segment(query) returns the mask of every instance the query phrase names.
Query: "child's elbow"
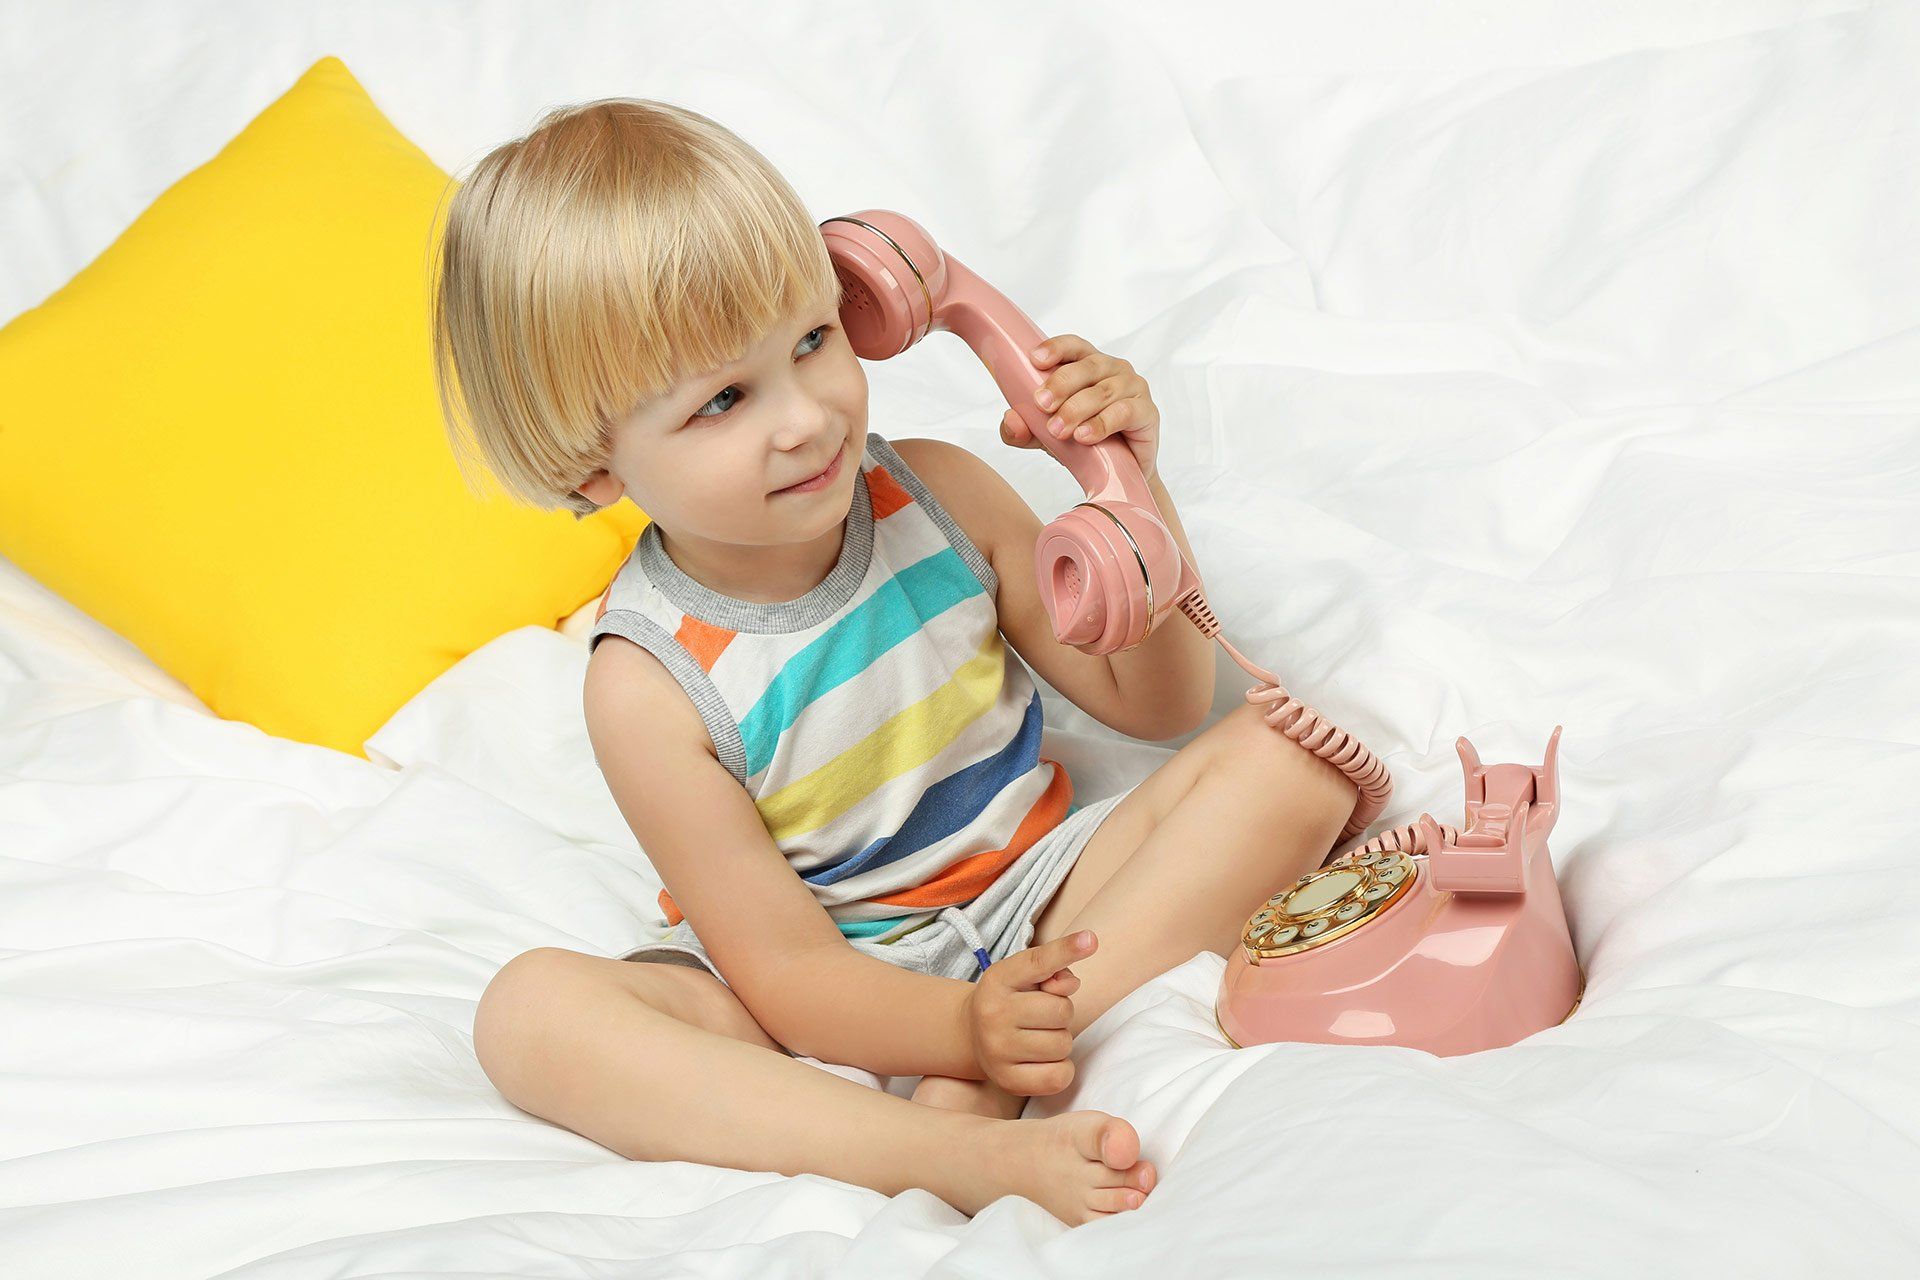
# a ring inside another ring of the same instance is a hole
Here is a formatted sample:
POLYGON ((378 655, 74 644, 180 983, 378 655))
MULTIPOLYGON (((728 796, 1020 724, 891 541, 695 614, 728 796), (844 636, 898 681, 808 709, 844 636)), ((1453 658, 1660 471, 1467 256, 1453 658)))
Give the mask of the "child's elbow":
POLYGON ((1205 726, 1212 712, 1211 696, 1197 704, 1185 717, 1180 720, 1179 725, 1171 736, 1180 736, 1197 731, 1205 726))
POLYGON ((1161 742, 1192 733, 1203 727, 1211 713, 1211 698, 1186 705, 1177 704, 1163 708, 1148 722, 1138 726, 1134 736, 1144 741, 1161 742))

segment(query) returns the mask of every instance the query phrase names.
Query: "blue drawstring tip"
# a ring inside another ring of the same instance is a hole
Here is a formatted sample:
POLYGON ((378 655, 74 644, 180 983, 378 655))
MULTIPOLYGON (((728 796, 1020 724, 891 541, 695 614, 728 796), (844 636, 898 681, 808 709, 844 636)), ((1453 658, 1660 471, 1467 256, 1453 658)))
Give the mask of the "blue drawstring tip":
POLYGON ((991 959, 987 951, 983 948, 975 948, 973 952, 979 963, 981 971, 984 971, 991 963, 991 959))

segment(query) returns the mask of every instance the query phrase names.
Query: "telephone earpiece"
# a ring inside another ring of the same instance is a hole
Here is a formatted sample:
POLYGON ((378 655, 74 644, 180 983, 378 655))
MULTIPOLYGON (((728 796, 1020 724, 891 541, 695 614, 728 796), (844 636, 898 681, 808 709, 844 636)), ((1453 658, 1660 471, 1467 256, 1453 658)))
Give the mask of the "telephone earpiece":
MULTIPOLYGON (((880 361, 898 355, 935 330, 954 332, 975 352, 1039 443, 1069 470, 1087 498, 1042 528, 1034 552, 1038 592, 1059 642, 1101 656, 1137 647, 1176 608, 1209 638, 1217 640, 1246 672, 1283 693, 1276 676, 1252 663, 1225 639, 1205 599, 1201 578, 1160 515, 1137 461, 1123 440, 1111 437, 1091 443, 1060 439, 1045 429, 1046 417, 1031 398, 1045 378, 1026 355, 1048 337, 1014 303, 937 245, 919 224, 899 212, 871 209, 827 219, 819 227, 843 290, 839 318, 857 357, 880 361)), ((1269 707, 1267 720, 1290 738, 1339 767, 1355 784, 1359 799, 1338 841, 1365 831, 1383 807, 1392 785, 1386 767, 1361 742, 1289 695, 1269 707)))

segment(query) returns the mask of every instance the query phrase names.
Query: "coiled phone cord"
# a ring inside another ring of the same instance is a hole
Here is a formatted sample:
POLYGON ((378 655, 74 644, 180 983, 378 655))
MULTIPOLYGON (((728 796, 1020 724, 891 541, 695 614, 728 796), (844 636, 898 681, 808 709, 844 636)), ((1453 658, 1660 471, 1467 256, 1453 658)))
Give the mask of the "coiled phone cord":
MULTIPOLYGON (((1391 791, 1391 777, 1384 763, 1355 737, 1286 691, 1276 676, 1248 660, 1221 633, 1220 624, 1197 587, 1175 604, 1205 636, 1218 642, 1241 668, 1257 680, 1277 690, 1284 700, 1267 711, 1267 720, 1288 737, 1340 769, 1356 787, 1359 795, 1354 809, 1335 841, 1334 848, 1365 831, 1380 814, 1391 791)), ((1412 853, 1428 853, 1426 836, 1416 822, 1382 832, 1349 853, 1401 851, 1412 853)), ((1456 826, 1439 824, 1444 840, 1457 842, 1460 832, 1456 826)), ((1322 865, 1340 855, 1330 851, 1322 865)))

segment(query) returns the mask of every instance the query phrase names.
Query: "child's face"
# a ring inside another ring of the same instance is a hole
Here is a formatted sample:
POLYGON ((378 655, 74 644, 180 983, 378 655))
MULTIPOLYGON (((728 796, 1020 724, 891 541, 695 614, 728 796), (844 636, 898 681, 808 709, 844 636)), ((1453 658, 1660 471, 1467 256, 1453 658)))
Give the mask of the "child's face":
POLYGON ((664 527, 700 538, 736 545, 790 544, 819 537, 844 518, 851 504, 854 479, 865 449, 868 384, 832 305, 785 317, 736 363, 704 376, 684 378, 662 396, 615 425, 611 463, 579 487, 585 495, 603 506, 625 493, 664 527), (836 460, 839 468, 828 485, 804 493, 777 492, 814 476, 836 460))

